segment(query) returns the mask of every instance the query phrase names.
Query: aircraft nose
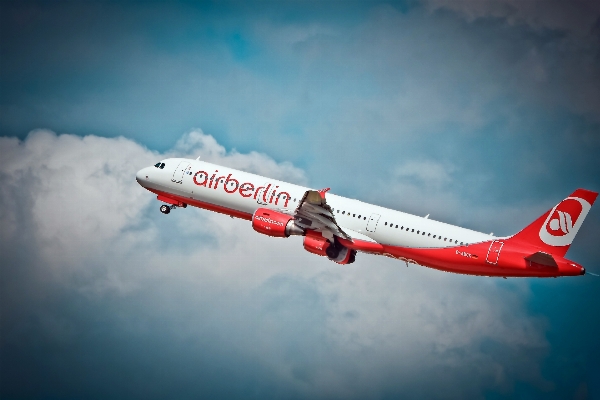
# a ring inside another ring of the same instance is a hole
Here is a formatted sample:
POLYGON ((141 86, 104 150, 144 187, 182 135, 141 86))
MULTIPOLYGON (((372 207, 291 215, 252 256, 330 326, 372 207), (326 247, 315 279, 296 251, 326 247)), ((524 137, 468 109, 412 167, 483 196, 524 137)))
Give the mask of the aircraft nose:
POLYGON ((143 182, 147 179, 147 173, 146 175, 147 169, 148 168, 144 168, 140 170, 139 170, 136 175, 136 181, 142 186, 144 186, 143 182))
POLYGON ((581 275, 585 275, 586 271, 584 267, 581 267, 581 275))

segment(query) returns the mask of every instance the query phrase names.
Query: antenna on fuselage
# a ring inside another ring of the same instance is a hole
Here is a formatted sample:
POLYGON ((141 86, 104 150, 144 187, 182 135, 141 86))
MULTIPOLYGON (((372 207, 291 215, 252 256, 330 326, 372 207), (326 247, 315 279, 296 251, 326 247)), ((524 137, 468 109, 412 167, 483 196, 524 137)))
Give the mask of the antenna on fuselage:
POLYGON ((428 214, 423 218, 427 219, 428 219, 428 218, 430 215, 431 214, 428 214))
POLYGON ((201 156, 198 156, 196 159, 196 161, 200 160, 201 156))

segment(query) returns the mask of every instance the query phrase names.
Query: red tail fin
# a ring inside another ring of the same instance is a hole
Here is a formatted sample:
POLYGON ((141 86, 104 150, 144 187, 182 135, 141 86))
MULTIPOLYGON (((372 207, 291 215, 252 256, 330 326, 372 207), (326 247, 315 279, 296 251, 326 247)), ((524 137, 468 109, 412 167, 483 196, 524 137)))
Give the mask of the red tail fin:
POLYGON ((511 239, 521 241, 539 247, 541 251, 563 257, 569 248, 575 236, 582 224, 586 216, 597 197, 598 193, 583 189, 577 189, 576 191, 511 238, 511 239))

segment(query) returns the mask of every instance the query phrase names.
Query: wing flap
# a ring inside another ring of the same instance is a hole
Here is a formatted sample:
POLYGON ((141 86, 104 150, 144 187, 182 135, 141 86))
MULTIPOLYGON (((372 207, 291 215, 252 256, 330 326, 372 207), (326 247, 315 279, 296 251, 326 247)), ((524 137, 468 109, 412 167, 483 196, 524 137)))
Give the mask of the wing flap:
POLYGON ((329 189, 328 188, 319 191, 311 190, 306 191, 294 213, 296 223, 305 228, 321 232, 323 236, 333 241, 333 236, 337 236, 348 240, 352 240, 350 236, 345 233, 337 223, 334 216, 333 211, 330 206, 326 203, 325 194, 329 189))

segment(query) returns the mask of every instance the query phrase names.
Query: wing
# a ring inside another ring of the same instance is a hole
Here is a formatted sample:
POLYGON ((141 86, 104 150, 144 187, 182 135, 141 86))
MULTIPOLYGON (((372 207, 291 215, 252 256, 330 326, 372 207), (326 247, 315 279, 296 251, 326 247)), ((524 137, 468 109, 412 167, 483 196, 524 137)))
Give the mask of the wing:
POLYGON ((330 206, 326 203, 325 194, 329 188, 318 191, 310 190, 306 191, 294 213, 295 223, 301 227, 310 230, 321 232, 323 236, 333 242, 335 236, 352 241, 352 238, 342 230, 335 220, 334 214, 330 206))

